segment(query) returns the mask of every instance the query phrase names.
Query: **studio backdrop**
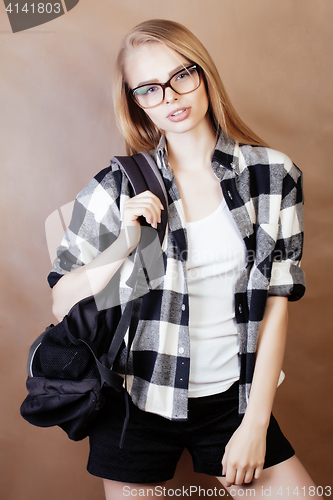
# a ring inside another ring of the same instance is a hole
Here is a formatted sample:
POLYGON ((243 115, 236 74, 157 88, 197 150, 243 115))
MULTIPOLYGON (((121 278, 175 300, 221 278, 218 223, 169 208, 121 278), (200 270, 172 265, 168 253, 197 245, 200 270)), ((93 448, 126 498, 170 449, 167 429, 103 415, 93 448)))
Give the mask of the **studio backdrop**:
MULTIPOLYGON (((204 44, 214 59, 234 106, 244 121, 273 148, 285 152, 303 172, 305 200, 305 244, 302 266, 305 271, 307 290, 303 300, 290 304, 290 320, 286 353, 283 368, 287 378, 278 389, 273 410, 284 432, 317 485, 332 486, 332 354, 332 208, 333 190, 332 147, 333 117, 332 84, 333 3, 329 0, 145 0, 93 0, 27 3, 31 12, 18 12, 27 2, 0 2, 0 99, 1 121, 0 152, 1 184, 1 332, 0 361, 1 381, 0 432, 1 476, 0 497, 5 500, 103 500, 102 481, 86 473, 88 441, 71 442, 60 428, 33 428, 19 416, 19 407, 25 396, 26 362, 29 346, 48 324, 56 321, 51 312, 51 292, 45 279, 51 268, 52 249, 58 234, 45 236, 45 223, 50 216, 69 203, 97 172, 108 166, 112 156, 124 154, 123 140, 116 128, 112 105, 112 81, 115 59, 122 38, 134 25, 151 18, 171 19, 187 26, 204 44)), ((185 486, 212 488, 219 485, 215 479, 193 473, 189 455, 185 452, 178 466, 175 478, 167 484, 169 489, 185 486)), ((192 498, 200 498, 193 488, 192 498)))

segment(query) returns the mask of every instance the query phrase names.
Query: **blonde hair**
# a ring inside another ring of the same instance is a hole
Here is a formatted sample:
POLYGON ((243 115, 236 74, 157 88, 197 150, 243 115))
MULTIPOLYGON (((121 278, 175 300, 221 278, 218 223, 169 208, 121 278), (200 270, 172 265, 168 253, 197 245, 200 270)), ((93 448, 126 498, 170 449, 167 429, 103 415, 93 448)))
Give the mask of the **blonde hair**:
POLYGON ((213 126, 217 135, 223 130, 232 138, 245 144, 266 145, 266 143, 243 122, 232 105, 221 80, 216 67, 210 55, 193 33, 180 24, 169 20, 154 19, 141 23, 133 28, 124 39, 119 51, 116 63, 114 90, 114 96, 115 114, 118 126, 124 137, 127 153, 132 154, 142 151, 146 152, 157 147, 162 133, 139 106, 135 103, 129 91, 125 78, 125 66, 126 56, 142 44, 150 42, 158 42, 174 50, 192 62, 198 64, 202 69, 209 99, 209 107, 208 112, 213 126))

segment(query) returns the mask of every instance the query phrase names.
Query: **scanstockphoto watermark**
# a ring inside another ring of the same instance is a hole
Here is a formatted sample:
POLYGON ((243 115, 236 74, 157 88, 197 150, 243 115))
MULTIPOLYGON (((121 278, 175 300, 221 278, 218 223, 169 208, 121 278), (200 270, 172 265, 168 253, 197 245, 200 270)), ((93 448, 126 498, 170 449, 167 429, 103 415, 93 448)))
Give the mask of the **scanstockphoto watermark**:
POLYGON ((27 2, 23 0, 10 1, 4 0, 5 7, 11 27, 13 33, 15 33, 29 29, 49 22, 65 14, 74 8, 79 2, 79 0, 68 0, 46 1, 33 1, 27 2))
POLYGON ((262 487, 260 489, 237 487, 237 489, 233 487, 228 488, 228 492, 223 488, 216 487, 212 488, 204 488, 195 485, 179 488, 169 488, 161 485, 150 488, 133 488, 130 486, 123 486, 123 497, 163 497, 161 498, 180 497, 185 498, 195 496, 212 498, 225 497, 237 495, 246 498, 288 498, 292 497, 297 498, 306 498, 314 496, 331 497, 332 490, 330 486, 304 486, 288 487, 290 486, 262 487))
MULTIPOLYGON (((228 497, 227 491, 223 488, 216 487, 212 488, 203 488, 199 486, 194 485, 186 487, 184 486, 181 488, 170 488, 163 486, 157 486, 150 488, 133 488, 129 486, 123 486, 123 496, 126 497, 179 497, 185 498, 195 496, 213 498, 228 497)), ((243 495, 238 487, 237 494, 248 498, 255 497, 255 489, 246 488, 242 489, 243 495)))

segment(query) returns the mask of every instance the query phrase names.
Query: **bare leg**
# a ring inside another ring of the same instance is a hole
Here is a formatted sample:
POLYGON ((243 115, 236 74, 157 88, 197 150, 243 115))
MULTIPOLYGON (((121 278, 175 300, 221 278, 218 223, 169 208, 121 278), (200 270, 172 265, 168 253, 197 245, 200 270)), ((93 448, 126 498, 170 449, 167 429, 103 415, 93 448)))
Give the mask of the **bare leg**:
POLYGON ((237 500, 246 497, 253 497, 271 500, 289 500, 292 498, 299 500, 311 500, 323 497, 317 495, 317 492, 323 493, 317 489, 306 470, 296 456, 294 456, 287 460, 269 468, 263 470, 259 479, 255 479, 250 483, 244 483, 241 485, 233 485, 228 488, 225 484, 225 477, 219 477, 217 478, 233 498, 237 500))
POLYGON ((127 483, 103 479, 106 500, 115 500, 138 499, 138 497, 153 498, 164 498, 163 489, 165 483, 153 483, 145 484, 127 483))

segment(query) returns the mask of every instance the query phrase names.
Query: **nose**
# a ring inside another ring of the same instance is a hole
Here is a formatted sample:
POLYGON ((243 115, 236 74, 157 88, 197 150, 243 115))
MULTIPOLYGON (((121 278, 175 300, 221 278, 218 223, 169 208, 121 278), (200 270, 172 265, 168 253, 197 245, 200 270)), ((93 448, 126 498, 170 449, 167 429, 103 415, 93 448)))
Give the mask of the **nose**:
POLYGON ((178 94, 170 87, 169 87, 165 89, 165 101, 167 104, 176 101, 178 98, 178 94))

